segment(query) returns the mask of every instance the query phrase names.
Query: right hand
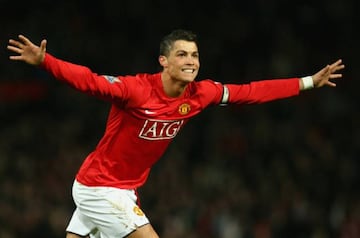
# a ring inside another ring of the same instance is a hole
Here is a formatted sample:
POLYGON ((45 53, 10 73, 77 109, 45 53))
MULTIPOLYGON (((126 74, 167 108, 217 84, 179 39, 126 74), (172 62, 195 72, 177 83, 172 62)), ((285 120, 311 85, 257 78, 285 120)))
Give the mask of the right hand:
POLYGON ((14 55, 9 57, 10 60, 18 61, 22 61, 28 63, 28 64, 37 66, 41 64, 44 60, 46 51, 46 46, 47 42, 45 39, 41 41, 40 47, 32 43, 29 39, 22 35, 18 35, 19 40, 16 40, 10 39, 8 44, 7 49, 13 52, 18 54, 19 55, 14 55))

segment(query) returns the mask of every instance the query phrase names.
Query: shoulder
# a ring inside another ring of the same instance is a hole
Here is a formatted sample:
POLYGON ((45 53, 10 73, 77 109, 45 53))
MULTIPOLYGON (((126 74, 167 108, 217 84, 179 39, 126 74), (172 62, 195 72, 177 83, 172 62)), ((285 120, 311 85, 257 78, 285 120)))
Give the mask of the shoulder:
POLYGON ((120 80, 123 80, 127 82, 128 83, 144 83, 144 84, 153 82, 155 80, 159 77, 159 73, 152 74, 150 73, 139 73, 132 75, 128 75, 118 76, 120 80))
POLYGON ((156 86, 155 82, 159 76, 159 74, 143 73, 137 73, 139 74, 129 75, 125 75, 117 76, 118 81, 123 84, 123 86, 129 89, 131 89, 131 91, 135 91, 152 88, 154 84, 156 86))
POLYGON ((212 93, 212 90, 218 90, 223 88, 223 84, 219 82, 215 81, 211 79, 204 79, 196 81, 195 81, 190 84, 189 85, 189 90, 196 92, 196 93, 203 92, 205 93, 210 90, 212 93))
POLYGON ((137 73, 139 74, 132 75, 118 76, 118 78, 123 85, 125 89, 127 96, 129 100, 129 105, 139 105, 143 103, 150 97, 151 97, 152 93, 156 87, 157 87, 160 76, 159 72, 154 74, 148 73, 137 73))
POLYGON ((223 84, 219 82, 215 81, 211 79, 202 79, 204 80, 195 81, 189 84, 188 90, 189 90, 190 97, 195 98, 200 101, 202 105, 206 106, 212 104, 217 104, 220 102, 223 91, 223 84))

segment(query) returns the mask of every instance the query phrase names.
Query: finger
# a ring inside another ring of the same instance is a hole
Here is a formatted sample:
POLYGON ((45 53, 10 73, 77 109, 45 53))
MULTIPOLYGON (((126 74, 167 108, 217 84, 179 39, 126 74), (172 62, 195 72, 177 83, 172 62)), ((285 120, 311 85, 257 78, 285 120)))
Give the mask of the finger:
POLYGON ((339 59, 336 61, 332 64, 331 63, 331 67, 336 67, 336 66, 341 64, 342 63, 342 59, 339 59))
POLYGON ((318 72, 319 73, 317 74, 322 76, 327 74, 331 71, 328 70, 330 70, 330 66, 328 65, 326 66, 318 72))
POLYGON ((44 40, 42 40, 40 45, 41 51, 44 51, 45 53, 46 49, 47 41, 45 38, 44 40))
POLYGON ((9 50, 19 54, 22 54, 23 50, 19 48, 14 46, 8 45, 7 48, 9 50))
POLYGON ((344 66, 346 65, 342 64, 342 60, 340 59, 338 60, 332 64, 331 64, 330 68, 331 66, 331 71, 334 72, 342 69, 346 67, 344 66))
POLYGON ((332 81, 327 81, 326 85, 332 87, 336 87, 336 83, 330 82, 332 81))
POLYGON ((11 39, 9 41, 9 44, 15 46, 19 48, 22 48, 23 45, 21 45, 23 44, 18 41, 11 39))
POLYGON ((339 65, 335 67, 336 68, 332 70, 334 71, 337 71, 345 68, 345 65, 339 65))
POLYGON ((326 78, 330 76, 331 74, 331 69, 330 65, 327 65, 321 75, 322 77, 326 78))
POLYGON ((332 79, 342 78, 342 74, 331 74, 329 78, 332 79))
POLYGON ((21 55, 16 55, 18 56, 9 56, 9 59, 12 60, 19 61, 23 59, 21 55))
POLYGON ((33 43, 28 39, 28 38, 23 35, 19 35, 18 37, 25 45, 29 45, 33 43))

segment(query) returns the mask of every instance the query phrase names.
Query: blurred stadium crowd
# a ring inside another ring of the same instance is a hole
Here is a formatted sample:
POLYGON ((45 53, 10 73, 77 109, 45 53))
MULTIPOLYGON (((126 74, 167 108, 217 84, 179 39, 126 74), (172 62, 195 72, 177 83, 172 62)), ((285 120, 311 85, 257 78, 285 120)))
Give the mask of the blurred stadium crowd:
MULTIPOLYGON (((1 118, 0 163, 0 238, 34 237, 65 237, 65 228, 74 208, 71 193, 73 178, 82 161, 95 145, 103 132, 109 105, 97 99, 81 94, 58 82, 39 69, 9 61, 6 45, 8 39, 21 33, 38 42, 45 37, 48 41, 48 52, 66 60, 89 66, 95 72, 115 75, 142 72, 154 72, 158 69, 157 62, 158 44, 162 36, 175 28, 193 29, 199 35, 201 67, 200 78, 210 78, 225 83, 244 83, 251 80, 309 75, 340 57, 345 63, 344 77, 335 89, 325 88, 303 92, 301 96, 261 105, 234 106, 210 108, 194 119, 180 133, 161 160, 154 167, 147 184, 139 190, 142 207, 162 238, 360 238, 360 182, 359 178, 360 114, 358 103, 359 71, 355 57, 359 56, 358 15, 359 3, 355 1, 252 1, 247 2, 226 0, 215 3, 172 1, 70 1, 56 2, 41 0, 31 9, 24 5, 16 6, 16 12, 1 14, 0 91, 1 118)), ((14 2, 1 0, 2 10, 13 8, 14 2)))

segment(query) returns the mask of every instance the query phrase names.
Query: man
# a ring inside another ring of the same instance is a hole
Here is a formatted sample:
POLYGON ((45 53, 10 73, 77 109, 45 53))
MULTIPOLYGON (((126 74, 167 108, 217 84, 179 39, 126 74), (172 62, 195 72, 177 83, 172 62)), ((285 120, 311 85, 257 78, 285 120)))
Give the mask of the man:
POLYGON ((73 186, 73 197, 77 207, 67 228, 67 238, 92 236, 95 232, 102 237, 154 238, 158 237, 146 216, 138 206, 136 189, 143 185, 146 181, 152 166, 163 154, 168 145, 188 120, 209 106, 217 105, 262 103, 298 95, 301 90, 326 86, 337 86, 330 80, 343 77, 337 72, 345 67, 340 59, 311 76, 296 78, 264 80, 245 84, 224 84, 208 79, 195 82, 200 66, 196 35, 189 31, 175 30, 163 38, 160 44, 159 62, 163 69, 161 72, 153 74, 142 73, 131 76, 120 76, 98 75, 86 67, 74 64, 58 59, 46 52, 46 40, 42 40, 40 46, 34 45, 26 36, 19 35, 19 40, 9 39, 8 49, 17 54, 10 56, 11 60, 22 61, 42 68, 58 79, 81 91, 110 102, 112 106, 109 115, 104 135, 95 149, 87 157, 78 171, 73 186))

